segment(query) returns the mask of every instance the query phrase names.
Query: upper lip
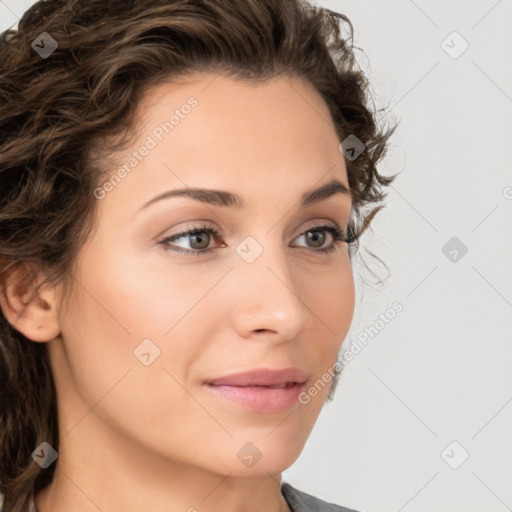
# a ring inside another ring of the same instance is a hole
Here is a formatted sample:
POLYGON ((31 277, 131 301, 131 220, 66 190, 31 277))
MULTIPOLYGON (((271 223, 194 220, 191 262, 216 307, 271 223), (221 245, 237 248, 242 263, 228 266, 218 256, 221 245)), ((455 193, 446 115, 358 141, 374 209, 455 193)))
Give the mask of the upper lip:
POLYGON ((286 383, 304 383, 307 379, 307 375, 298 368, 290 367, 280 369, 260 368, 212 379, 205 381, 206 384, 213 385, 244 386, 271 386, 286 383))

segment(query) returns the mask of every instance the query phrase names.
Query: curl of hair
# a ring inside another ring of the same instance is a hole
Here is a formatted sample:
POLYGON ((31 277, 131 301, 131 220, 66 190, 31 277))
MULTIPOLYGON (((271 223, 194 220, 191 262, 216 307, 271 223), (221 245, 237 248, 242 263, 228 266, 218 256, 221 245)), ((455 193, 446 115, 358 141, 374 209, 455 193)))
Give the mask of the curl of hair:
MULTIPOLYGON (((92 190, 99 184, 103 173, 98 155, 107 155, 129 143, 137 105, 150 86, 183 78, 195 72, 212 72, 242 80, 263 81, 274 77, 298 76, 312 84, 327 103, 340 141, 352 133, 365 144, 365 150, 355 161, 346 160, 354 214, 348 229, 355 244, 379 209, 385 196, 383 188, 395 178, 380 175, 376 165, 385 154, 389 138, 396 127, 386 132, 380 129, 369 106, 368 80, 355 62, 352 24, 345 15, 298 0, 48 0, 35 3, 22 17, 16 30, 5 30, 0 37, 0 278, 13 275, 30 281, 42 270, 48 283, 69 283, 76 255, 94 225, 97 202, 92 190), (58 42, 58 48, 44 60, 31 46, 46 31, 58 42), (365 205, 376 206, 370 213, 362 213, 365 205), (342 35, 342 27, 350 29, 347 38, 342 35), (105 143, 118 137, 118 144, 105 143)), ((31 454, 43 440, 59 451, 56 392, 46 344, 31 341, 11 326, 0 311, 0 491, 4 497, 4 507, 12 512, 26 512, 32 496, 51 482, 57 461, 45 470, 32 460, 31 454)))

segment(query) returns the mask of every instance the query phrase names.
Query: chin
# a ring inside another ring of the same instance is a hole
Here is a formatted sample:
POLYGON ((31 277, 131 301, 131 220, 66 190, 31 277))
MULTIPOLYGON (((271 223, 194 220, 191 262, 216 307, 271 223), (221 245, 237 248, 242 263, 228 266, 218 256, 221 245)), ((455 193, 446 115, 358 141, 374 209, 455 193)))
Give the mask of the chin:
POLYGON ((279 435, 278 426, 276 431, 267 430, 264 435, 260 435, 256 437, 246 436, 231 440, 222 457, 227 473, 231 472, 231 476, 259 476, 269 474, 280 474, 291 466, 297 459, 304 448, 305 442, 298 442, 296 437, 288 435, 279 435))

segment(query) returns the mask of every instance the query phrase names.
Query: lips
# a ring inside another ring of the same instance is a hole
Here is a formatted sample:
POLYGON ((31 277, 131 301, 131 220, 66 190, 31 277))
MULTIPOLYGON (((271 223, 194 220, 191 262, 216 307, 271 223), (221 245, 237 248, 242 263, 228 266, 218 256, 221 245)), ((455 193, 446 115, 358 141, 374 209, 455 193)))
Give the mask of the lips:
POLYGON ((307 375, 298 368, 290 367, 280 369, 260 368, 227 376, 210 379, 204 382, 204 387, 207 392, 238 406, 260 413, 276 413, 285 411, 297 405, 299 395, 304 389, 307 375))
POLYGON ((290 387, 296 384, 303 384, 307 379, 307 375, 298 368, 288 367, 289 368, 277 369, 261 368, 231 375, 207 380, 205 384, 212 386, 258 387, 265 387, 271 389, 276 389, 290 387))

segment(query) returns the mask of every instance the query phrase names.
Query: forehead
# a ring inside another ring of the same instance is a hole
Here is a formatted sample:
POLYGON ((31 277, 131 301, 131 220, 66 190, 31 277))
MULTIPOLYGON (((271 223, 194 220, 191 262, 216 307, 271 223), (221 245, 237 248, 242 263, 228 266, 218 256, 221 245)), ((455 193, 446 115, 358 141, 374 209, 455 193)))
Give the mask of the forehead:
POLYGON ((172 133, 164 132, 164 138, 184 151, 208 150, 212 143, 229 147, 235 152, 239 146, 244 152, 256 147, 268 150, 282 147, 282 151, 273 151, 277 154, 285 151, 300 152, 300 144, 317 147, 323 145, 330 146, 339 144, 329 109, 321 96, 310 83, 297 77, 276 77, 263 82, 251 82, 230 77, 207 74, 196 74, 177 83, 161 83, 147 90, 139 105, 139 118, 136 128, 140 133, 139 139, 172 121, 172 133), (188 107, 194 101, 194 107, 188 107))
POLYGON ((147 90, 139 103, 134 128, 137 138, 128 150, 115 156, 115 163, 120 166, 134 158, 133 153, 144 146, 152 146, 136 164, 136 172, 131 172, 122 185, 126 193, 147 196, 162 187, 203 186, 213 188, 225 188, 226 183, 241 190, 249 184, 258 187, 262 193, 272 187, 278 191, 292 187, 305 190, 314 187, 323 176, 328 180, 330 174, 348 186, 344 157, 338 147, 340 143, 327 106, 320 94, 307 82, 295 77, 277 77, 264 82, 254 82, 207 74, 197 74, 179 82, 161 83, 147 90))

